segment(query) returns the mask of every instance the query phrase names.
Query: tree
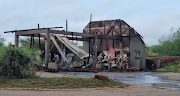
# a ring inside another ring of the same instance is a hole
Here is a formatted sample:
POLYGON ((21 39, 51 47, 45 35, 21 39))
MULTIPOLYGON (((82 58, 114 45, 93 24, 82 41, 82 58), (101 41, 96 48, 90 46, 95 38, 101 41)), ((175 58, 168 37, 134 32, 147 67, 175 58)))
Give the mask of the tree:
POLYGON ((36 56, 37 50, 35 49, 31 49, 31 50, 28 48, 14 48, 11 46, 5 46, 0 48, 0 77, 3 77, 11 79, 12 78, 23 78, 34 77, 35 75, 34 62, 36 62, 36 56))
POLYGON ((176 56, 180 56, 180 28, 174 29, 176 28, 171 28, 170 31, 171 33, 170 34, 166 36, 164 35, 158 40, 160 44, 160 46, 157 50, 159 51, 157 52, 161 54, 160 55, 176 56))
POLYGON ((0 47, 4 46, 4 42, 7 40, 5 38, 1 38, 1 34, 0 36, 0 47))

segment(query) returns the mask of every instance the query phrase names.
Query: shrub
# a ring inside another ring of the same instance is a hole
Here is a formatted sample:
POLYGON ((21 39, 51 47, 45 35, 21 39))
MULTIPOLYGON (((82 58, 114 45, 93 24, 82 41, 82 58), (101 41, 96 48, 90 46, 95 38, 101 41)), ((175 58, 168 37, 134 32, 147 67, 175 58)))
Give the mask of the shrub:
POLYGON ((35 49, 23 48, 4 47, 1 47, 0 50, 0 67, 1 65, 0 71, 0 75, 2 76, 10 79, 11 78, 24 78, 31 77, 35 76, 34 63, 36 59, 36 53, 37 51, 35 49))
POLYGON ((176 63, 171 63, 162 68, 158 69, 155 70, 158 72, 180 72, 180 62, 176 63))

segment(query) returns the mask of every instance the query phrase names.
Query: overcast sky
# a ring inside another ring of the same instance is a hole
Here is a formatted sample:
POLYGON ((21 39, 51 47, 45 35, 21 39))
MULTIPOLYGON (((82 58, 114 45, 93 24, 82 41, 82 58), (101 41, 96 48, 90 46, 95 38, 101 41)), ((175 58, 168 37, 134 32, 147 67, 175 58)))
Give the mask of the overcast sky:
POLYGON ((84 27, 87 25, 90 20, 90 15, 92 12, 92 21, 105 20, 121 19, 128 23, 132 27, 140 34, 144 37, 144 42, 149 46, 158 44, 158 39, 162 36, 170 33, 169 29, 173 27, 180 28, 180 0, 0 0, 0 36, 6 38, 6 44, 11 41, 14 45, 14 34, 10 33, 8 34, 3 32, 6 31, 28 29, 37 28, 37 24, 39 23, 41 28, 48 27, 52 27, 63 26, 65 30, 65 20, 68 19, 68 31, 82 32, 84 27))

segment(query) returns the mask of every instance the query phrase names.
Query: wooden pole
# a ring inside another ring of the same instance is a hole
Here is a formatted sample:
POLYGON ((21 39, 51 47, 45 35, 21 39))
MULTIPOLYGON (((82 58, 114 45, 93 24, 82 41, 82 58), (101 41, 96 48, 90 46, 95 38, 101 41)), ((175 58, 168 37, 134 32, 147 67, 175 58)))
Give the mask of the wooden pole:
POLYGON ((94 46, 95 44, 94 49, 94 53, 93 66, 95 68, 97 61, 97 34, 95 34, 95 39, 94 46))
POLYGON ((18 36, 16 31, 15 34, 15 47, 18 48, 19 46, 19 34, 18 36))
POLYGON ((50 31, 51 30, 47 29, 46 34, 45 47, 45 67, 48 67, 49 60, 49 56, 50 46, 50 31))
MULTIPOLYGON (((40 34, 38 34, 39 40, 39 48, 41 51, 41 45, 40 38, 40 34)), ((39 28, 39 23, 38 25, 38 30, 39 28)))

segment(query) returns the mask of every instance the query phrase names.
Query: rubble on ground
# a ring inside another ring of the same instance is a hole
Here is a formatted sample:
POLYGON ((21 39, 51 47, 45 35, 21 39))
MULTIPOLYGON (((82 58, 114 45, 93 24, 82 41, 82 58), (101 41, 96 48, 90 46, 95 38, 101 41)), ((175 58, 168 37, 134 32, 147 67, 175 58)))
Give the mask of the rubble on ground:
POLYGON ((103 80, 108 80, 108 76, 100 74, 101 73, 98 73, 94 75, 95 80, 96 79, 103 80))

